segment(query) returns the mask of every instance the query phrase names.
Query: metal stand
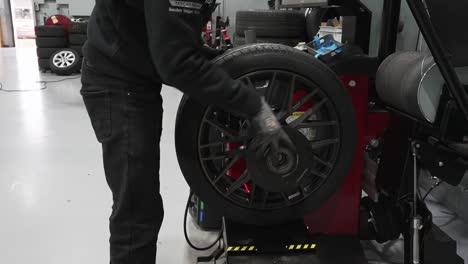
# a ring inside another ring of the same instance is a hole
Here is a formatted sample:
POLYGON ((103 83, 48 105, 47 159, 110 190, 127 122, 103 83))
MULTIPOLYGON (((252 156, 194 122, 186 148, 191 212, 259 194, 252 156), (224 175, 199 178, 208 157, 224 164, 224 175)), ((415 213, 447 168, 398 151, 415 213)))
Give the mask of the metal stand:
POLYGON ((351 236, 312 236, 301 220, 296 221, 276 226, 253 226, 234 223, 225 219, 224 222, 224 248, 215 251, 212 255, 206 257, 202 257, 197 260, 199 264, 205 263, 216 264, 224 263, 229 264, 268 264, 273 263, 296 264, 333 264, 337 263, 358 264, 367 264, 358 238, 351 236))
POLYGON ((412 143, 412 152, 414 165, 413 184, 413 200, 414 202, 413 207, 412 230, 412 246, 413 244, 412 251, 412 264, 420 264, 421 262, 420 249, 421 251, 421 237, 420 233, 424 226, 422 222, 422 218, 417 209, 418 199, 419 201, 418 194, 418 177, 419 173, 417 164, 418 156, 418 150, 421 146, 416 143, 412 143))

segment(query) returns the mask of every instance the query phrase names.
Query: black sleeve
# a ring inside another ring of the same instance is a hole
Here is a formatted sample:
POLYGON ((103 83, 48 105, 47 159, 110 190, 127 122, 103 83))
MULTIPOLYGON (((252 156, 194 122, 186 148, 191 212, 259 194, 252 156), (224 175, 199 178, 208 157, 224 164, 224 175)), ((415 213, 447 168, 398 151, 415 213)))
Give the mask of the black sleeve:
POLYGON ((212 48, 206 45, 203 45, 201 51, 205 58, 209 59, 207 60, 212 60, 218 56, 225 52, 222 50, 212 48))
POLYGON ((231 111, 251 117, 259 112, 261 107, 261 100, 255 90, 246 86, 242 83, 234 80, 223 70, 211 62, 204 56, 200 39, 203 17, 203 10, 207 2, 214 0, 144 0, 144 7, 150 49, 153 62, 163 81, 169 85, 173 86, 201 102, 207 104, 214 104, 231 111))

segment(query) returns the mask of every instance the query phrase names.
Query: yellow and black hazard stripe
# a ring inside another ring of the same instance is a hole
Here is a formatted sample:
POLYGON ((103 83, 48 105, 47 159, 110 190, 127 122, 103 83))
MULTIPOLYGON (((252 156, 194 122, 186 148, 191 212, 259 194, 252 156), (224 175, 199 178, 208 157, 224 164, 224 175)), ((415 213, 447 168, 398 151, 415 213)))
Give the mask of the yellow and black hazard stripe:
POLYGON ((287 248, 290 251, 299 251, 303 250, 305 251, 310 250, 314 250, 318 247, 317 246, 316 244, 297 244, 293 245, 288 245, 287 248))
POLYGON ((254 246, 229 246, 227 249, 228 252, 251 252, 258 251, 258 249, 254 246))

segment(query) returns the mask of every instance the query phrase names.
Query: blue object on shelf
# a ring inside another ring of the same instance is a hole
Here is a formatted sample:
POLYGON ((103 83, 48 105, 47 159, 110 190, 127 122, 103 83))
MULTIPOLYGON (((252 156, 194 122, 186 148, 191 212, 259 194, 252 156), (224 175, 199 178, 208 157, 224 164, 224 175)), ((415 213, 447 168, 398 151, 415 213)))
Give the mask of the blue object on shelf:
POLYGON ((343 44, 335 40, 334 39, 333 35, 327 35, 321 38, 318 36, 314 36, 314 41, 310 42, 307 46, 309 53, 313 54, 316 58, 318 58, 325 55, 329 55, 333 56, 341 52, 342 52, 341 48, 343 44))

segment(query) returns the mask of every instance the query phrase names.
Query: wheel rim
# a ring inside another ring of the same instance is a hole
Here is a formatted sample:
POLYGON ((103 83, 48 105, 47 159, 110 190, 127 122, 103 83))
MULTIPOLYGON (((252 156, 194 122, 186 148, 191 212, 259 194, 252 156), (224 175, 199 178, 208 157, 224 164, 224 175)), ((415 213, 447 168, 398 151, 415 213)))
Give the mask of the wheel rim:
POLYGON ((251 139, 248 132, 249 122, 234 115, 225 112, 215 107, 209 107, 205 112, 198 134, 198 142, 199 160, 205 176, 217 192, 231 202, 245 208, 257 210, 269 210, 286 208, 300 203, 315 193, 323 186, 333 172, 341 147, 340 124, 335 106, 324 90, 307 78, 291 72, 272 70, 266 70, 247 74, 237 79, 263 94, 284 127, 288 126, 298 130, 306 137, 314 150, 314 155, 310 159, 310 170, 305 177, 306 181, 294 191, 289 193, 271 193, 254 184, 245 165, 246 150, 251 139))
POLYGON ((76 57, 74 53, 70 51, 60 51, 62 52, 58 52, 53 58, 53 64, 58 68, 67 68, 74 64, 76 57))

